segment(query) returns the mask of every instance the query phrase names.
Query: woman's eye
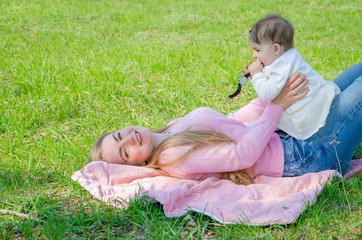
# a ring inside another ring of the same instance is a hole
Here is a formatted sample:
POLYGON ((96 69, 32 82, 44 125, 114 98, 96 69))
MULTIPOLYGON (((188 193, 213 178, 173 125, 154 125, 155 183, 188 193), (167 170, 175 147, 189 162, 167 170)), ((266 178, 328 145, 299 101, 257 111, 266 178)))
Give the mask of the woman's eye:
POLYGON ((121 141, 122 139, 120 132, 118 132, 118 136, 121 141))
POLYGON ((128 156, 129 158, 128 153, 126 149, 124 150, 126 158, 128 158, 128 156))

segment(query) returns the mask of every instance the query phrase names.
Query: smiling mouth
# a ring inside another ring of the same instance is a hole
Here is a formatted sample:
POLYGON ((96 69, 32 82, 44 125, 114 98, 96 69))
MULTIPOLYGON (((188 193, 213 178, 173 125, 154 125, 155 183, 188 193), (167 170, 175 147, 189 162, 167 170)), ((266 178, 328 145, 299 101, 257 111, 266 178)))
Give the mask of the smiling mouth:
POLYGON ((135 134, 138 141, 141 146, 142 144, 142 138, 140 133, 136 131, 135 130, 135 134))

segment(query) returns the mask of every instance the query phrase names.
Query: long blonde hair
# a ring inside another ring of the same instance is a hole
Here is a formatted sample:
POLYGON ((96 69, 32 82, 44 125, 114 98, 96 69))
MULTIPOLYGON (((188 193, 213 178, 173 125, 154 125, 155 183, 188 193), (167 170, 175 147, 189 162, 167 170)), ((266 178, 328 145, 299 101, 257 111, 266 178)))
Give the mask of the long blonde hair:
MULTIPOLYGON (((166 175, 171 176, 166 172, 162 171, 161 168, 166 166, 170 166, 178 163, 187 157, 194 151, 201 148, 214 145, 235 143, 235 141, 226 135, 214 130, 188 130, 172 135, 161 142, 159 146, 154 150, 146 161, 145 167, 154 169, 166 175), (159 164, 158 162, 161 152, 172 147, 184 146, 187 145, 193 146, 189 150, 179 157, 166 164, 159 164)), ((250 173, 245 170, 239 170, 237 171, 220 173, 221 178, 230 180, 237 184, 247 185, 252 183, 252 177, 250 173)), ((92 148, 91 157, 94 161, 104 161, 101 151, 101 147, 103 140, 110 132, 100 137, 95 143, 92 148)), ((172 124, 152 131, 155 133, 165 133, 174 125, 172 124)))

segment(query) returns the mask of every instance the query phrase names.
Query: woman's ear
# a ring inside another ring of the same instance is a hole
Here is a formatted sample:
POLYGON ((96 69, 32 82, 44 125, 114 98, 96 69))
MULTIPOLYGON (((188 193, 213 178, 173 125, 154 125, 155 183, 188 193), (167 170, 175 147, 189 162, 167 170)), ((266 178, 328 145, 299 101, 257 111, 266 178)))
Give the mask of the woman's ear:
POLYGON ((274 44, 273 45, 273 50, 275 55, 278 56, 282 54, 283 53, 283 49, 284 49, 280 44, 276 43, 274 44))

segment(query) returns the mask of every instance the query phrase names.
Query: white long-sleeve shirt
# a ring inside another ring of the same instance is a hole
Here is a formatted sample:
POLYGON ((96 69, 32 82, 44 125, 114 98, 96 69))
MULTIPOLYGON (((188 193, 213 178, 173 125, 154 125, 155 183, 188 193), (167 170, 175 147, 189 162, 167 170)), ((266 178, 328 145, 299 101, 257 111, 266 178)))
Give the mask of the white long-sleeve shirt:
POLYGON ((251 81, 255 90, 259 97, 265 101, 271 101, 278 95, 290 76, 296 72, 304 73, 309 81, 307 86, 310 90, 307 96, 296 102, 283 112, 278 124, 279 128, 295 138, 302 139, 306 139, 313 135, 319 128, 324 126, 332 102, 335 96, 339 94, 340 90, 337 85, 330 81, 325 80, 308 64, 303 60, 299 52, 294 47, 286 52, 269 66, 264 67, 263 73, 256 73, 253 77, 251 81))

